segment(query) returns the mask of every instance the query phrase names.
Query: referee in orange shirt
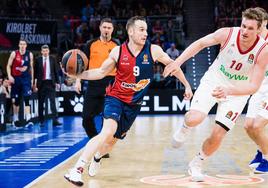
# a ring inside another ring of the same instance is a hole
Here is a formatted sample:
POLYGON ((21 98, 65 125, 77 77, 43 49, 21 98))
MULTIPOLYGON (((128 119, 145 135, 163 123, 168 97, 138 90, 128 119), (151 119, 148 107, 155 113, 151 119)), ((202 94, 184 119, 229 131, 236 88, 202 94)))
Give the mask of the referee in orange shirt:
MULTIPOLYGON (((109 75, 104 78, 100 80, 88 81, 87 89, 84 95, 84 101, 82 117, 83 119, 83 126, 89 138, 91 138, 97 135, 97 132, 94 120, 94 117, 99 114, 103 111, 104 101, 104 97, 106 92, 106 88, 111 80, 113 80, 116 72, 114 69, 109 75)), ((87 56, 89 60, 89 69, 99 68, 107 57, 113 48, 119 44, 113 39, 112 40, 112 35, 114 28, 112 20, 109 18, 105 18, 101 20, 99 28, 100 30, 100 37, 87 42, 83 50, 87 56)), ((81 80, 77 79, 75 84, 76 92, 80 94, 81 88, 81 80)))

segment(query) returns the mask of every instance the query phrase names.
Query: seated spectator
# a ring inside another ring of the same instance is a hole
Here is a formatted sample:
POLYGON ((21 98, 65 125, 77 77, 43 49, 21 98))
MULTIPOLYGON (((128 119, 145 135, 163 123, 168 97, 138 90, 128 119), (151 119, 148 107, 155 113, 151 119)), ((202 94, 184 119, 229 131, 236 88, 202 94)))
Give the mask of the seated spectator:
POLYGON ((155 24, 153 26, 152 31, 153 35, 157 34, 157 33, 161 35, 159 36, 163 35, 164 31, 164 30, 161 24, 160 20, 156 20, 155 24))
POLYGON ((170 58, 174 60, 180 55, 179 50, 176 49, 176 47, 175 43, 171 43, 170 48, 167 49, 166 52, 170 57, 170 58))
POLYGON ((87 18, 88 21, 89 19, 91 16, 92 15, 94 15, 94 9, 89 2, 85 7, 82 8, 81 12, 83 17, 87 18))

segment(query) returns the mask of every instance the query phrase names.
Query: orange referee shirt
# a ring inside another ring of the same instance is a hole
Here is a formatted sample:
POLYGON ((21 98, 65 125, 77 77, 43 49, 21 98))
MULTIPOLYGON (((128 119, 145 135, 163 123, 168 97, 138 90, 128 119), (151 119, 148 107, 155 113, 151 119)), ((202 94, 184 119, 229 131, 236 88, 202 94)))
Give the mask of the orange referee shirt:
MULTIPOLYGON (((113 39, 107 42, 105 42, 101 41, 99 38, 93 40, 88 43, 88 49, 89 65, 88 69, 90 69, 99 68, 107 57, 109 56, 109 54, 114 47, 118 45, 116 41, 113 40, 113 39)), ((110 74, 109 72, 109 76, 115 76, 116 72, 116 69, 114 69, 110 74)))

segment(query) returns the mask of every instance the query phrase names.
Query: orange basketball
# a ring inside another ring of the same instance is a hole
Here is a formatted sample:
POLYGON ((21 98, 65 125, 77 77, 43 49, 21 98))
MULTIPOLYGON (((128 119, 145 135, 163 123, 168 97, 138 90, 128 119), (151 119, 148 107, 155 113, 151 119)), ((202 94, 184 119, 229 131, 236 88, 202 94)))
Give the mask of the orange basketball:
POLYGON ((62 66, 65 72, 66 72, 71 75, 76 75, 81 73, 86 70, 87 70, 88 66, 88 59, 86 55, 81 51, 77 49, 73 49, 68 51, 63 55, 62 60, 62 66))

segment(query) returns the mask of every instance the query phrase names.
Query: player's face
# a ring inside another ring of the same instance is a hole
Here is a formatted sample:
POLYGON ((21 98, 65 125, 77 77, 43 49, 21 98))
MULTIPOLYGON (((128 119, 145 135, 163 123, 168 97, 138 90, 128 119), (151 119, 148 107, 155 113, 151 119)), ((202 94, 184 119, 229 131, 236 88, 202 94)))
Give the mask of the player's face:
POLYGON ((49 54, 49 49, 47 48, 45 48, 41 50, 41 52, 42 56, 47 57, 49 54))
POLYGON ((242 20, 240 32, 241 32, 240 37, 240 41, 245 42, 251 42, 256 39, 256 36, 260 33, 260 29, 262 28, 258 28, 258 22, 255 20, 254 20, 243 18, 242 20))
POLYGON ((100 28, 101 36, 104 38, 111 38, 112 33, 114 29, 113 26, 113 24, 111 23, 105 22, 98 28, 100 28))
POLYGON ((146 41, 148 35, 147 30, 147 25, 145 21, 137 20, 132 28, 133 32, 131 32, 130 36, 135 43, 140 45, 144 45, 146 41))
POLYGON ((25 52, 27 47, 27 43, 24 41, 20 41, 19 44, 19 49, 21 52, 25 52))

